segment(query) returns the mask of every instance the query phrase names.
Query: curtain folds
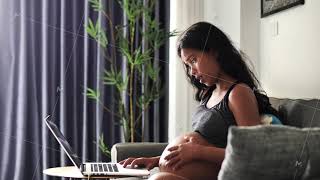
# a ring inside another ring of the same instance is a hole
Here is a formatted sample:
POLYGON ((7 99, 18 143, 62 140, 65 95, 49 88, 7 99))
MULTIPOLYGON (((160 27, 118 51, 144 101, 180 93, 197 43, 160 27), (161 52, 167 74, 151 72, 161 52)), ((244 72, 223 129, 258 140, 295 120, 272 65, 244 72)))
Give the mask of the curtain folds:
MULTIPOLYGON (((115 117, 104 111, 102 106, 84 96, 87 87, 102 89, 103 103, 112 108, 116 108, 112 100, 115 90, 102 84, 101 80, 104 69, 108 65, 101 55, 101 51, 97 46, 96 42, 85 33, 84 26, 89 17, 96 19, 99 15, 90 8, 87 0, 0 0, 0 22, 1 26, 0 43, 0 180, 10 179, 14 180, 27 179, 55 179, 42 174, 42 170, 52 167, 71 165, 67 157, 49 131, 43 120, 48 115, 59 127, 77 154, 85 161, 106 161, 110 159, 103 155, 99 149, 98 144, 99 137, 103 134, 106 144, 110 147, 114 144, 121 141, 121 132, 120 127, 115 125, 116 121, 115 117)), ((150 112, 145 129, 148 133, 144 140, 162 142, 167 140, 167 96, 165 95, 157 103, 150 112)), ((157 5, 159 20, 168 29, 169 0, 163 1, 159 0, 157 5)), ((106 1, 107 9, 114 21, 120 22, 125 18, 116 1, 106 1)), ((168 48, 161 48, 155 55, 155 59, 168 59, 168 48)), ((161 75, 166 89, 168 63, 160 64, 162 68, 161 75)))

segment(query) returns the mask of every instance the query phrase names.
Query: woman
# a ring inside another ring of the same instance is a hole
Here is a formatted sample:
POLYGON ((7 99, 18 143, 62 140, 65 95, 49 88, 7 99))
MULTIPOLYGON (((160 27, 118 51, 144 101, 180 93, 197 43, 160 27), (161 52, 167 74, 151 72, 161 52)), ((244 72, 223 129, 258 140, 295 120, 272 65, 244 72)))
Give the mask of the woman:
POLYGON ((161 157, 141 158, 129 158, 121 162, 125 168, 129 164, 132 166, 139 165, 143 165, 150 169, 159 165, 160 171, 149 179, 187 179, 191 180, 202 179, 216 179, 225 154, 225 148, 227 144, 227 136, 228 128, 233 125, 242 126, 251 126, 260 124, 260 115, 265 113, 277 115, 276 110, 271 107, 268 97, 257 90, 259 83, 255 76, 247 66, 241 53, 234 47, 229 39, 223 32, 213 25, 205 22, 199 22, 188 28, 180 37, 178 41, 177 52, 185 66, 187 76, 191 83, 197 90, 195 98, 200 103, 193 117, 193 123, 194 132, 183 135, 177 138, 166 147, 161 157))

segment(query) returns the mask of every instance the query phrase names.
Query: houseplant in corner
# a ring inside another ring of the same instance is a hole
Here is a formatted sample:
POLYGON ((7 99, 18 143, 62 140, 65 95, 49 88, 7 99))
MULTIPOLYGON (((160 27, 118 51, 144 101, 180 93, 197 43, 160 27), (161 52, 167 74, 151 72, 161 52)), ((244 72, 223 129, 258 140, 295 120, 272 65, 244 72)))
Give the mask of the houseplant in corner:
MULTIPOLYGON (((100 98, 100 90, 87 87, 86 91, 86 95, 104 107, 104 109, 116 117, 124 132, 124 138, 126 142, 143 141, 143 128, 137 126, 141 125, 142 116, 148 109, 152 103, 161 96, 161 90, 162 86, 160 82, 159 74, 160 68, 154 65, 154 61, 159 61, 159 59, 154 59, 154 51, 158 49, 167 41, 169 37, 174 36, 177 32, 166 32, 165 29, 160 28, 160 25, 153 14, 155 0, 144 1, 136 0, 117 0, 127 19, 127 21, 120 24, 115 24, 105 10, 103 3, 99 0, 90 0, 89 2, 92 8, 103 17, 105 21, 88 19, 84 26, 89 36, 94 39, 102 50, 103 56, 108 63, 103 76, 103 84, 110 86, 116 89, 117 108, 114 110, 105 106, 100 98), (121 71, 116 64, 118 61, 125 65, 125 71, 121 71), (137 39, 144 43, 136 43, 137 39), (116 48, 107 49, 111 46, 116 48), (101 22, 105 22, 104 26, 101 22)), ((102 135, 99 142, 100 149, 107 154, 109 153, 108 149, 104 143, 102 135)))

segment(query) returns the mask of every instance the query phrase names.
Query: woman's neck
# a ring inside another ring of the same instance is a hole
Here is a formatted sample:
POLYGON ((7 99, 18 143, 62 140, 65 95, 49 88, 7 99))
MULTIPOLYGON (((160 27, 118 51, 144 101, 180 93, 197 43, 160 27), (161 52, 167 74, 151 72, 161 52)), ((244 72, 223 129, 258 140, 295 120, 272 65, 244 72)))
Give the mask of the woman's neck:
POLYGON ((237 80, 228 75, 222 74, 219 79, 217 83, 216 84, 216 90, 221 92, 222 91, 229 89, 229 87, 237 80))

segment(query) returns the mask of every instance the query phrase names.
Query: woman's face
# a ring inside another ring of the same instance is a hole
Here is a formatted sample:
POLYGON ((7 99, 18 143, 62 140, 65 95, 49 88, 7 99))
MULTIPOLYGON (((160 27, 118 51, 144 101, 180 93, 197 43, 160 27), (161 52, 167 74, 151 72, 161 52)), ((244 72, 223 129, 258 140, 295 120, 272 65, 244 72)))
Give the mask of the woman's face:
POLYGON ((203 52, 198 50, 187 48, 183 48, 185 49, 181 49, 181 58, 182 60, 186 65, 189 69, 189 74, 193 76, 201 82, 207 86, 212 86, 216 83, 219 78, 220 74, 220 68, 218 63, 216 59, 217 55, 213 52, 203 52))

